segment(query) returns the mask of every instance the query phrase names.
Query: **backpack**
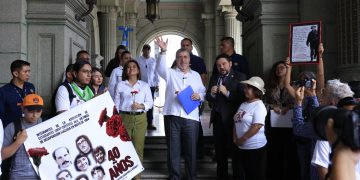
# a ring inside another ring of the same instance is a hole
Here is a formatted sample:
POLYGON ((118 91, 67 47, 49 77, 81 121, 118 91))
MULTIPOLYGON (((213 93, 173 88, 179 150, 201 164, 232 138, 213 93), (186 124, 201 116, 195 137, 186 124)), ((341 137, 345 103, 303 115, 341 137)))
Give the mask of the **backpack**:
MULTIPOLYGON (((1 168, 2 174, 0 180, 6 180, 10 179, 10 170, 12 166, 13 157, 16 155, 14 153, 12 156, 2 161, 1 168)), ((13 120, 15 133, 14 132, 13 142, 15 142, 17 134, 21 131, 21 121, 20 119, 16 119, 14 122, 13 120)))
POLYGON ((51 118, 57 115, 55 102, 57 91, 58 91, 59 87, 63 85, 67 90, 67 92, 68 90, 70 105, 72 101, 76 96, 73 92, 73 91, 69 83, 65 81, 66 82, 61 83, 56 89, 53 94, 51 100, 52 107, 51 108, 50 118, 51 118))

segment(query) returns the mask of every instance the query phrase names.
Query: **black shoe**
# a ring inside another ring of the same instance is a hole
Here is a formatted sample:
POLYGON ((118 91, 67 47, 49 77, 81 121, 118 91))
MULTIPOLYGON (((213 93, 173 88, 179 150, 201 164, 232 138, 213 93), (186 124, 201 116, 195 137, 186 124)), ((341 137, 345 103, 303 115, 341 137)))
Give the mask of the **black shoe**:
POLYGON ((147 126, 147 130, 156 130, 157 128, 153 125, 152 124, 147 126))

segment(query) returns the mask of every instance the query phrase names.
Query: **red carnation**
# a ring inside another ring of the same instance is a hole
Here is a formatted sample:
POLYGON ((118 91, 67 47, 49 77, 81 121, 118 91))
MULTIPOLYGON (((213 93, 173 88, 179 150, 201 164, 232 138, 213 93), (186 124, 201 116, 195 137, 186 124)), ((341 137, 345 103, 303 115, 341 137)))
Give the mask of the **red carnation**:
POLYGON ((106 122, 106 121, 108 118, 106 114, 107 114, 107 110, 105 107, 104 111, 103 109, 100 115, 99 120, 98 122, 101 127, 102 127, 103 123, 106 122))
POLYGON ((41 157, 49 154, 46 148, 45 150, 45 147, 39 148, 39 147, 37 148, 30 148, 27 152, 29 156, 33 159, 33 161, 37 168, 37 172, 39 177, 40 177, 39 167, 41 163, 41 157))
POLYGON ((128 134, 124 125, 122 125, 119 129, 120 140, 121 139, 123 141, 131 141, 131 139, 128 134))
POLYGON ((44 149, 46 148, 44 147, 40 148, 30 148, 28 151, 29 156, 32 157, 43 157, 41 156, 47 155, 49 154, 47 150, 48 149, 44 149))
POLYGON ((133 95, 138 94, 139 91, 135 90, 132 90, 131 93, 133 95))
POLYGON ((107 120, 106 127, 106 132, 109 136, 116 137, 119 135, 119 129, 122 124, 122 119, 120 115, 114 115, 109 119, 107 120))

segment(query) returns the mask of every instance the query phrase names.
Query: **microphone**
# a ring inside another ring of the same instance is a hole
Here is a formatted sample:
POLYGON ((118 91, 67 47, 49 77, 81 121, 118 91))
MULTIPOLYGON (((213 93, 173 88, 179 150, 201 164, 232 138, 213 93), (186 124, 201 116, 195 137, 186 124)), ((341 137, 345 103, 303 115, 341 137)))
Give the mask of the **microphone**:
POLYGON ((186 77, 184 77, 182 78, 183 82, 184 83, 186 82, 184 81, 188 78, 186 77))

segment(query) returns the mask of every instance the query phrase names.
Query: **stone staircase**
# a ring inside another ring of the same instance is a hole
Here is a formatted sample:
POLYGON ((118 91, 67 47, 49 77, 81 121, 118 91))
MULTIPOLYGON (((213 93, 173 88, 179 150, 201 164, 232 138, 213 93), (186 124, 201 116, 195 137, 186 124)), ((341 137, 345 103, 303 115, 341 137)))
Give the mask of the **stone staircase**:
MULTIPOLYGON (((166 141, 164 136, 148 136, 145 141, 144 156, 144 160, 143 165, 145 169, 142 175, 142 180, 153 179, 160 180, 168 178, 167 163, 166 141)), ((204 136, 204 149, 205 155, 197 160, 197 166, 198 170, 197 179, 205 179, 207 180, 216 179, 216 163, 213 159, 213 146, 211 142, 211 136, 204 136)), ((182 171, 182 175, 183 179, 187 179, 184 170, 184 160, 182 160, 181 165, 182 171)))

